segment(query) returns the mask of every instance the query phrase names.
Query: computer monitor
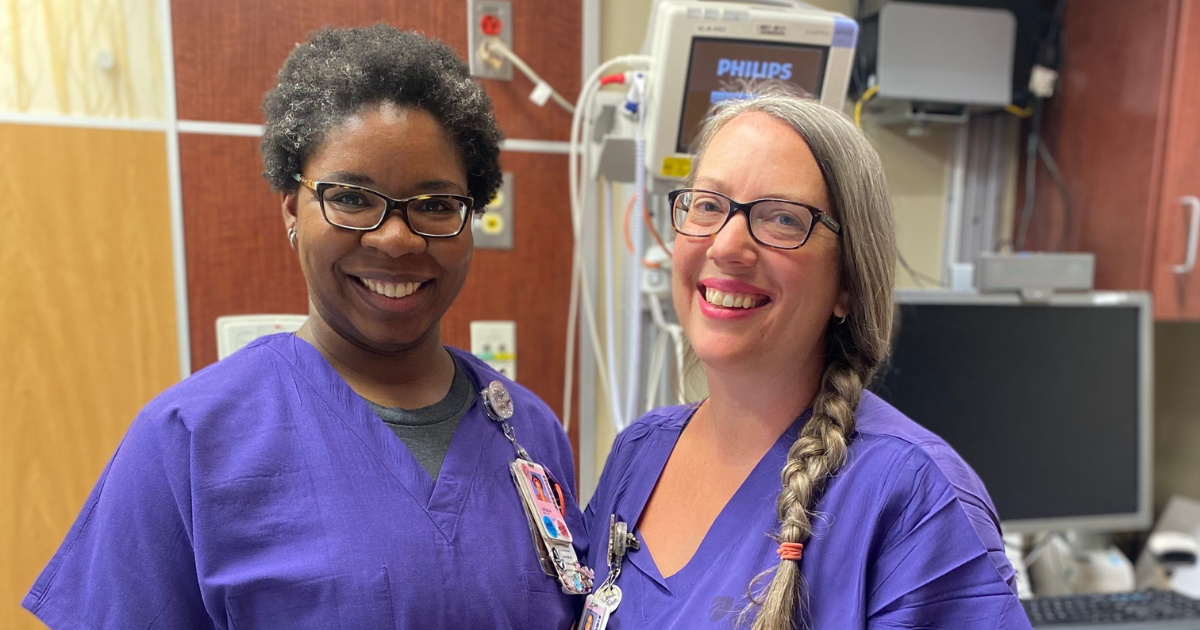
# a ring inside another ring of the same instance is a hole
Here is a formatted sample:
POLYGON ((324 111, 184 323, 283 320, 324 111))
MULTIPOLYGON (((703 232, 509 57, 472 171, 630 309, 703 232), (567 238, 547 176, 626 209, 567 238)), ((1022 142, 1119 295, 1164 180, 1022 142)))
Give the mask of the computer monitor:
POLYGON ((848 17, 797 3, 763 0, 759 3, 688 0, 655 0, 643 52, 653 58, 649 76, 646 159, 650 174, 660 179, 682 180, 690 173, 692 143, 709 109, 719 101, 743 96, 746 81, 769 79, 783 82, 835 109, 843 108, 858 34, 858 25, 848 17))
POLYGON ((1148 294, 1103 292, 1057 295, 1044 304, 1025 304, 1015 295, 908 290, 897 293, 898 314, 890 361, 869 388, 918 423, 945 439, 982 478, 1008 532, 1072 530, 1098 532, 1146 529, 1151 524, 1152 418, 1152 310, 1148 294))

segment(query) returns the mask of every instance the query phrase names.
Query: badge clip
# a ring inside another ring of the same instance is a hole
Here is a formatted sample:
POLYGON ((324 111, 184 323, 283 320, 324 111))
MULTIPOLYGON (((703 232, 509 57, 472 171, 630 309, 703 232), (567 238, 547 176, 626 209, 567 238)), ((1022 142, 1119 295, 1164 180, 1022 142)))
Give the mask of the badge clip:
POLYGON ((500 424, 505 436, 513 445, 519 458, 529 461, 532 461, 523 447, 516 441, 514 429, 509 421, 514 416, 514 406, 511 396, 503 384, 497 380, 493 380, 481 393, 485 412, 489 418, 500 424))
POLYGON ((640 549, 640 543, 634 534, 628 532, 628 524, 623 521, 617 521, 614 513, 610 518, 610 531, 607 550, 608 576, 586 600, 583 614, 578 627, 582 630, 604 630, 610 618, 622 601, 623 594, 620 588, 615 582, 620 573, 624 558, 630 550, 636 551, 640 549))

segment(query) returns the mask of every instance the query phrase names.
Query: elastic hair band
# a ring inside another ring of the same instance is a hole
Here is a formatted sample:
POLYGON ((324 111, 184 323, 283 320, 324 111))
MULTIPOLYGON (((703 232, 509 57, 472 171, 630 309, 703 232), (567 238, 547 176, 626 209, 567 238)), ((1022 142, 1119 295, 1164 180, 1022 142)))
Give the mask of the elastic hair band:
POLYGON ((780 544, 777 553, 780 557, 781 560, 792 560, 797 561, 801 560, 804 547, 803 543, 797 543, 785 542, 780 544))

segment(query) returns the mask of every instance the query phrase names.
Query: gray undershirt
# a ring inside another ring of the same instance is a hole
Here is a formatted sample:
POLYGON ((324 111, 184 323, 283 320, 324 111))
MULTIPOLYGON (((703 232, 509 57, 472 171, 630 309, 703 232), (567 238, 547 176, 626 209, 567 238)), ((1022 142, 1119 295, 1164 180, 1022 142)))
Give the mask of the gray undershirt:
POLYGON ((455 374, 447 395, 440 401, 429 406, 413 410, 382 406, 363 398, 367 404, 408 448, 435 482, 437 479, 452 438, 463 416, 473 403, 475 395, 470 381, 455 357, 455 374))

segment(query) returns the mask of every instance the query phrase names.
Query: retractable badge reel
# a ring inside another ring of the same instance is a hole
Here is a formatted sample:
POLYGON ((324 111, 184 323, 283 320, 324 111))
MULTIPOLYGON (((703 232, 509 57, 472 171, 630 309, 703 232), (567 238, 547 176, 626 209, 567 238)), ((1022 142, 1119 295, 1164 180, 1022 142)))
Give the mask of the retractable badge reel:
POLYGON ((622 590, 614 583, 619 576, 624 558, 629 550, 637 550, 641 547, 635 535, 628 532, 628 527, 625 522, 617 521, 615 514, 610 516, 610 532, 607 553, 608 575, 605 579, 586 600, 583 614, 578 626, 579 630, 604 630, 610 618, 622 601, 622 590))
POLYGON ((500 381, 492 381, 481 393, 485 414, 501 426, 504 434, 514 447, 517 456, 509 467, 523 505, 541 568, 548 575, 556 577, 563 592, 569 594, 586 594, 592 591, 594 573, 578 559, 573 546, 573 537, 565 522, 564 497, 560 486, 542 466, 532 460, 526 450, 517 442, 514 429, 510 421, 514 414, 514 405, 510 394, 500 381))

